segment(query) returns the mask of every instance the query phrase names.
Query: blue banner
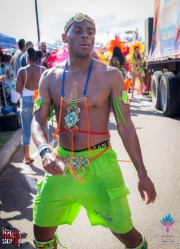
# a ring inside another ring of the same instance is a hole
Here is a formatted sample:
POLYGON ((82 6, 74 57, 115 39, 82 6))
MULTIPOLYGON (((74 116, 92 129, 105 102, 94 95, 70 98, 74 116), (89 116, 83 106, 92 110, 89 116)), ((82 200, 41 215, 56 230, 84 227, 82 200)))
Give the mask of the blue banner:
POLYGON ((165 60, 166 59, 170 58, 174 58, 179 55, 180 55, 180 0, 155 0, 154 22, 153 25, 153 33, 152 38, 151 47, 149 55, 149 61, 165 60))

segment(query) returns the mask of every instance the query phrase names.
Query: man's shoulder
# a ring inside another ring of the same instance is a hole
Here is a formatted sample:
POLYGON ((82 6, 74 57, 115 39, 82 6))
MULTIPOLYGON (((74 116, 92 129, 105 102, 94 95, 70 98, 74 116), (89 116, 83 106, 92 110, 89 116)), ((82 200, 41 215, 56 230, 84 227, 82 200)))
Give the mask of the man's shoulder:
POLYGON ((19 50, 17 50, 14 55, 14 57, 13 55, 14 59, 18 58, 19 54, 20 56, 21 51, 19 50))
POLYGON ((23 53, 20 57, 20 60, 21 66, 26 66, 26 62, 27 52, 23 53))
POLYGON ((98 61, 94 61, 94 74, 93 76, 95 80, 95 82, 97 82, 100 84, 98 85, 103 85, 103 89, 111 89, 113 86, 122 81, 122 77, 120 72, 119 69, 116 68, 103 63, 98 61))
POLYGON ((18 57, 23 54, 21 50, 17 50, 14 56, 17 57, 18 57))
POLYGON ((57 64, 54 68, 56 69, 63 70, 65 66, 66 62, 66 60, 62 62, 57 64))
POLYGON ((110 75, 118 73, 119 70, 116 68, 108 65, 100 61, 96 60, 94 60, 94 69, 102 72, 106 74, 110 75))
POLYGON ((55 67, 48 69, 46 69, 43 73, 44 77, 49 77, 47 78, 52 77, 56 77, 57 75, 61 75, 63 71, 62 68, 63 70, 63 68, 55 66, 55 67))
POLYGON ((23 53, 22 52, 20 59, 21 57, 21 59, 26 57, 28 54, 27 52, 23 53))
POLYGON ((23 52, 20 51, 22 50, 17 50, 15 53, 15 55, 17 55, 23 52))
POLYGON ((18 52, 17 50, 14 56, 14 59, 15 63, 19 63, 20 61, 21 56, 23 55, 22 51, 19 50, 18 52))
POLYGON ((49 69, 44 70, 42 74, 41 75, 40 85, 46 87, 51 87, 56 83, 59 78, 61 78, 62 72, 62 70, 58 68, 54 67, 49 69))

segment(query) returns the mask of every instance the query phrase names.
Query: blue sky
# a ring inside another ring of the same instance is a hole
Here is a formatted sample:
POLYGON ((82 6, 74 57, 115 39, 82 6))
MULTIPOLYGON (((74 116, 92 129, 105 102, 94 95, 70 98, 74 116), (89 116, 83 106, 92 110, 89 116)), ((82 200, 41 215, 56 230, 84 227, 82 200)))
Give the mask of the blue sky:
MULTIPOLYGON (((94 19, 97 27, 96 41, 100 41, 106 43, 108 39, 108 30, 109 32, 109 39, 113 39, 114 33, 118 32, 122 33, 128 30, 134 30, 137 28, 143 38, 144 36, 144 23, 146 18, 153 17, 154 9, 154 0, 104 0, 41 0, 37 0, 38 4, 39 19, 41 36, 41 40, 52 43, 61 38, 64 26, 67 20, 79 11, 90 16, 94 19)), ((1 0, 1 13, 0 32, 18 39, 23 38, 27 41, 30 40, 36 43, 37 39, 37 35, 35 13, 35 0, 1 0)))

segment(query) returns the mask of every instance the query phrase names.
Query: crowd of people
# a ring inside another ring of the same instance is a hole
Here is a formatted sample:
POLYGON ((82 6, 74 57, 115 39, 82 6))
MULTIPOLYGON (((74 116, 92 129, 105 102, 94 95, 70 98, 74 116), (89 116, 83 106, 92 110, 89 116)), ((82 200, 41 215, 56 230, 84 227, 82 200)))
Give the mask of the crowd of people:
MULTIPOLYGON (((120 38, 115 36, 114 40, 110 40, 108 47, 102 47, 98 49, 97 48, 92 50, 91 55, 94 58, 99 60, 108 65, 118 68, 121 72, 126 83, 128 81, 127 87, 125 87, 127 91, 132 92, 131 97, 134 98, 134 89, 138 90, 141 98, 144 94, 148 97, 152 97, 151 90, 151 72, 148 70, 146 70, 146 62, 143 56, 143 45, 140 41, 132 43, 129 47, 123 42, 122 42, 120 38)), ((5 80, 4 80, 6 95, 12 105, 16 106, 19 99, 19 94, 15 90, 18 69, 27 65, 26 59, 27 55, 27 49, 34 46, 33 42, 29 41, 26 43, 24 39, 20 39, 18 42, 19 49, 11 54, 4 54, 0 47, 0 75, 5 75, 5 80)), ((42 53, 42 57, 38 59, 37 64, 46 67, 47 69, 61 62, 67 58, 67 56, 62 56, 62 53, 66 54, 65 51, 61 52, 61 57, 63 58, 58 58, 58 49, 51 54, 46 48, 46 42, 39 42, 39 48, 42 53)))
MULTIPOLYGON (((6 56, 5 69, 6 67, 5 78, 9 80, 6 89, 10 94, 13 90, 20 94, 20 104, 22 124, 22 144, 24 149, 25 163, 30 164, 34 159, 30 157, 29 147, 32 128, 32 137, 42 161, 42 166, 46 173, 42 182, 38 185, 39 190, 33 204, 34 244, 35 248, 56 248, 60 241, 55 233, 59 225, 66 224, 72 224, 79 212, 82 205, 85 209, 92 225, 101 225, 109 229, 119 241, 123 243, 125 248, 148 249, 147 242, 145 236, 135 228, 131 217, 131 213, 127 198, 129 191, 125 185, 124 179, 118 162, 116 154, 111 145, 108 125, 111 107, 115 117, 118 133, 123 142, 125 148, 130 157, 137 172, 138 180, 138 189, 143 200, 147 204, 153 203, 156 198, 155 187, 147 173, 142 157, 139 141, 130 114, 128 94, 125 90, 124 80, 128 77, 127 69, 132 76, 132 98, 134 98, 134 88, 138 77, 140 84, 140 94, 143 94, 144 72, 140 43, 134 44, 134 49, 130 49, 129 58, 122 49, 123 43, 115 38, 119 45, 112 47, 107 59, 103 53, 93 50, 96 32, 96 25, 92 18, 82 13, 78 13, 66 23, 62 37, 63 42, 68 44, 68 59, 65 64, 61 63, 52 68, 47 70, 49 54, 46 50, 46 42, 40 42, 40 50, 34 50, 32 42, 26 42, 22 38, 18 43, 19 49, 12 57, 6 56), (46 128, 47 121, 52 115, 52 108, 54 108, 57 124, 57 128, 54 137, 58 137, 58 145, 55 151, 48 143, 46 128), (35 90, 38 90, 37 98, 33 98, 35 90)), ((4 76, 1 76, 0 81, 4 80, 4 76)))
MULTIPOLYGON (((25 67, 27 64, 27 56, 28 54, 27 49, 30 47, 34 47, 34 45, 32 41, 27 41, 26 43, 24 39, 20 39, 18 42, 18 49, 16 52, 4 51, 0 47, 0 76, 4 76, 5 77, 4 82, 6 97, 9 103, 15 106, 16 106, 19 101, 19 95, 16 91, 16 83, 18 71, 21 67, 25 67)), ((49 67, 49 63, 47 61, 50 55, 50 53, 46 48, 46 43, 44 42, 40 42, 39 45, 39 49, 42 53, 42 55, 35 64, 39 65, 44 66, 47 68, 49 67)))
POLYGON ((44 70, 48 69, 48 60, 50 53, 46 49, 46 42, 39 42, 39 50, 35 50, 33 42, 28 40, 26 43, 24 39, 20 39, 18 42, 19 49, 12 55, 8 54, 3 54, 3 51, 1 49, 1 71, 0 82, 4 81, 5 94, 5 98, 9 99, 10 105, 14 105, 16 107, 20 106, 20 113, 22 132, 22 136, 21 143, 24 149, 24 163, 29 164, 34 160, 30 156, 29 148, 31 136, 31 124, 33 116, 33 109, 34 105, 33 100, 34 93, 38 88, 39 81, 40 77, 44 70))
POLYGON ((128 45, 119 38, 120 37, 115 36, 115 38, 109 42, 109 46, 105 47, 102 51, 101 48, 92 51, 92 57, 101 61, 111 66, 118 68, 121 72, 125 81, 125 87, 127 91, 132 92, 130 96, 131 98, 135 98, 134 92, 135 88, 137 90, 141 99, 145 95, 150 98, 152 97, 151 90, 151 71, 146 69, 146 61, 143 55, 144 51, 143 43, 139 41, 136 41, 128 45), (108 50, 108 56, 106 55, 108 50))

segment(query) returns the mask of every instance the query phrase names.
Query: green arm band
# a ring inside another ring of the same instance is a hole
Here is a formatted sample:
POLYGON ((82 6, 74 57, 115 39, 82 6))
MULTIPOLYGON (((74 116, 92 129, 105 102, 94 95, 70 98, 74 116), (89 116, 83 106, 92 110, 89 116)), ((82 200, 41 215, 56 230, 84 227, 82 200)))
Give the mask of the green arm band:
POLYGON ((126 126, 127 126, 127 124, 124 118, 120 108, 119 105, 118 101, 120 100, 125 104, 129 104, 129 100, 128 95, 125 91, 123 91, 121 96, 112 100, 111 99, 111 104, 113 104, 115 111, 116 117, 119 124, 120 122, 120 118, 121 118, 126 126))
POLYGON ((48 122, 51 118, 52 121, 53 111, 53 107, 50 102, 44 101, 42 101, 38 98, 34 103, 34 109, 33 113, 34 113, 39 110, 40 110, 41 106, 41 105, 45 103, 45 104, 49 104, 50 106, 50 110, 48 118, 48 122))

